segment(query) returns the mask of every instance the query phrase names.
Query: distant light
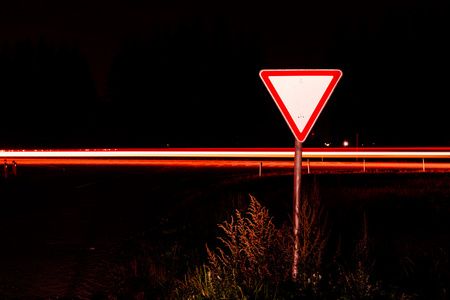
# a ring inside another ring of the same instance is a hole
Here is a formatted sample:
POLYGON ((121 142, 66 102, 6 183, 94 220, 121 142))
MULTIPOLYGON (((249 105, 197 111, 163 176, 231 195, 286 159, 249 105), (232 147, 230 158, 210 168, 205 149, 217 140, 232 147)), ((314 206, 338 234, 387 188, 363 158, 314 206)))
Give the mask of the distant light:
POLYGON ((332 143, 324 143, 325 146, 329 147, 331 144, 332 143))
POLYGON ((349 143, 348 141, 344 141, 343 144, 344 147, 346 147, 350 144, 349 143))

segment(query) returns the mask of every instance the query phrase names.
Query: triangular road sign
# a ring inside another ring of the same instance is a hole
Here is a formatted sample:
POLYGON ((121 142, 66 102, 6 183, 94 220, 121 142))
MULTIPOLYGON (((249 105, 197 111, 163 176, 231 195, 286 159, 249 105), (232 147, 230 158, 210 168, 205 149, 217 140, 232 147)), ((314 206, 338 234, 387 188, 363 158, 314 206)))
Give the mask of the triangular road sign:
POLYGON ((309 133, 342 75, 341 70, 285 70, 281 69, 279 70, 260 70, 260 76, 297 140, 303 143, 309 133))

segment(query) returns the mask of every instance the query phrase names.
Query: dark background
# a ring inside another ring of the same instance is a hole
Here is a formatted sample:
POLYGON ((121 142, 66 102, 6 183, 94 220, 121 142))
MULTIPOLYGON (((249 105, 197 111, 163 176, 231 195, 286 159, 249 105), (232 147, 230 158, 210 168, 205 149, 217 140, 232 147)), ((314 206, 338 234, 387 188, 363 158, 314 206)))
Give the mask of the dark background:
POLYGON ((16 0, 0 2, 0 103, 2 110, 0 133, 0 148, 199 147, 293 147, 294 138, 258 76, 259 70, 265 68, 338 68, 345 73, 304 146, 324 146, 324 142, 331 142, 333 146, 340 146, 345 138, 355 147, 358 134, 358 146, 450 146, 448 114, 449 47, 449 5, 447 1, 127 1, 49 1, 16 0))

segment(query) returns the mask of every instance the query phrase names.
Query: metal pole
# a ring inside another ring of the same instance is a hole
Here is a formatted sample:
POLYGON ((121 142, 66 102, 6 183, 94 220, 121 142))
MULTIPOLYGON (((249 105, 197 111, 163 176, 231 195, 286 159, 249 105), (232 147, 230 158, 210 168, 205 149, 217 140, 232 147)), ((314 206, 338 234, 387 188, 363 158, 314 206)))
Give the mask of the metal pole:
POLYGON ((259 177, 263 176, 262 175, 262 162, 260 162, 259 169, 259 177))
POLYGON ((307 160, 307 171, 309 175, 310 173, 310 162, 308 158, 307 160))
POLYGON ((299 239, 298 235, 300 228, 299 215, 300 211, 301 199, 301 179, 302 147, 302 143, 296 139, 295 142, 295 147, 294 170, 294 184, 293 207, 293 229, 294 241, 293 258, 292 277, 294 281, 297 279, 298 273, 299 249, 299 239))
POLYGON ((425 161, 423 157, 423 172, 425 172, 426 171, 425 166, 425 161))

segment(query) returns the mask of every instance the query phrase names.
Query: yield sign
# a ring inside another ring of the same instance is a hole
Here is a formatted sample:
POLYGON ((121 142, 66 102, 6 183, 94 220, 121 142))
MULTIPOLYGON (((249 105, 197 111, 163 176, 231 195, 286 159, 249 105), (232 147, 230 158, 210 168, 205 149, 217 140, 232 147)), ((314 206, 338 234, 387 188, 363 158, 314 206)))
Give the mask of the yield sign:
POLYGON ((304 142, 310 131, 333 91, 342 74, 341 70, 281 70, 260 70, 260 76, 279 109, 284 117, 294 135, 298 141, 304 142))

